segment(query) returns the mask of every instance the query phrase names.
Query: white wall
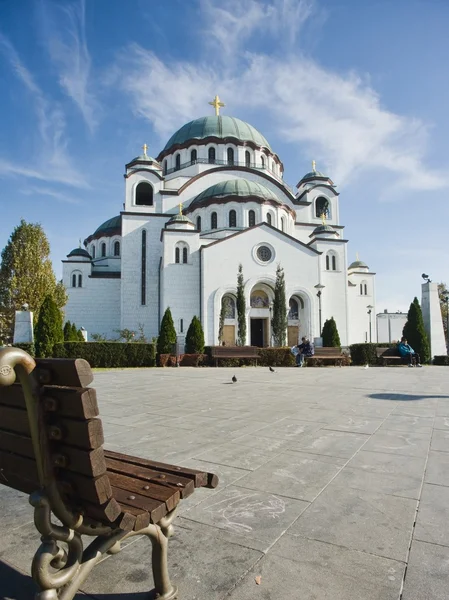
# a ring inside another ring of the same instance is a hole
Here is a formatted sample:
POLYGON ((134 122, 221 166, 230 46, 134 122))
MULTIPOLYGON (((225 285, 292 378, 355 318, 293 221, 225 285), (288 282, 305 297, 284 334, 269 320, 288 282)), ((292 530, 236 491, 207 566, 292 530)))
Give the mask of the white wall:
POLYGON ((386 312, 377 314, 376 318, 377 322, 377 341, 380 343, 391 343, 400 341, 402 334, 403 328, 407 320, 407 313, 384 313, 386 312))
POLYGON ((348 344, 369 342, 369 334, 370 316, 371 318, 371 338, 373 344, 377 341, 377 323, 376 319, 375 284, 374 274, 367 272, 356 272, 350 271, 347 278, 354 286, 348 285, 348 344), (367 283, 367 294, 361 293, 359 285, 365 282, 367 283), (368 315, 368 305, 373 306, 371 315, 368 315))

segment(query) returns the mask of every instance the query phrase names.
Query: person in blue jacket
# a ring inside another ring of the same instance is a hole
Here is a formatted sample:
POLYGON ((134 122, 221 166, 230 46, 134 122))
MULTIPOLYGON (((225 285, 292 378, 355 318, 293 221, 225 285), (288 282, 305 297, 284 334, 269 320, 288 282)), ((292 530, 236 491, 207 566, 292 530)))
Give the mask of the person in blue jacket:
POLYGON ((407 343, 407 339, 404 337, 402 337, 400 342, 398 345, 398 350, 401 357, 409 359, 409 367, 415 367, 413 366, 421 367, 419 354, 415 352, 411 346, 407 343))
POLYGON ((308 338, 302 336, 302 343, 297 346, 298 352, 296 355, 296 366, 303 367, 306 356, 313 356, 314 352, 313 347, 308 338))

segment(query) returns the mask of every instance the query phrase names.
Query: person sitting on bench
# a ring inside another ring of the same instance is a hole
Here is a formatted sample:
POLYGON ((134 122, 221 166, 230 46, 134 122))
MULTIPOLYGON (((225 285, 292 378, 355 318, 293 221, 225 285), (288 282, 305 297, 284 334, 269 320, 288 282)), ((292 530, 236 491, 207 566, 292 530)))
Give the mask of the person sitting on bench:
POLYGON ((407 339, 404 337, 402 337, 400 342, 398 345, 398 350, 401 357, 409 360, 409 367, 415 367, 413 366, 421 367, 419 354, 415 352, 411 346, 407 343, 407 339))
POLYGON ((302 337, 302 343, 297 346, 298 352, 296 355, 296 366, 303 367, 304 363, 306 357, 313 356, 314 352, 312 345, 307 337, 302 337))

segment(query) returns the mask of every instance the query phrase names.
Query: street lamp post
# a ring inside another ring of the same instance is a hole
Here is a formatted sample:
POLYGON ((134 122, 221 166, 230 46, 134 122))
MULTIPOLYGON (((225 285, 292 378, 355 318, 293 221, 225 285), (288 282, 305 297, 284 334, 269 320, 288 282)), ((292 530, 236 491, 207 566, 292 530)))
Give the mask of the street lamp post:
MULTIPOLYGON (((444 296, 444 300, 446 303, 446 342, 447 352, 449 352, 449 295, 444 296)), ((446 294, 448 294, 447 290, 446 289, 446 294)))
POLYGON ((368 310, 367 313, 369 317, 369 340, 371 344, 372 342, 372 328, 371 319, 372 309, 375 308, 371 305, 369 305, 367 306, 368 310))
POLYGON ((318 285, 313 286, 318 290, 317 295, 319 303, 319 337, 321 337, 322 325, 322 313, 321 302, 322 290, 325 286, 321 284, 316 284, 318 285))

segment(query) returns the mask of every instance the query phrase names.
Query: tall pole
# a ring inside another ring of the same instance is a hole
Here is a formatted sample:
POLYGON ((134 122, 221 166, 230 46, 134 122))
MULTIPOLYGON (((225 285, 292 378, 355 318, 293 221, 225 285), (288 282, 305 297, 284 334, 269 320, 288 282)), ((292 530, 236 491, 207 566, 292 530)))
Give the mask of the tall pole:
POLYGON ((319 290, 317 294, 319 301, 319 337, 321 337, 322 325, 322 318, 321 299, 321 290, 319 290))
POLYGON ((372 326, 371 317, 373 306, 369 305, 367 306, 368 310, 367 313, 369 317, 369 342, 372 343, 372 326))

